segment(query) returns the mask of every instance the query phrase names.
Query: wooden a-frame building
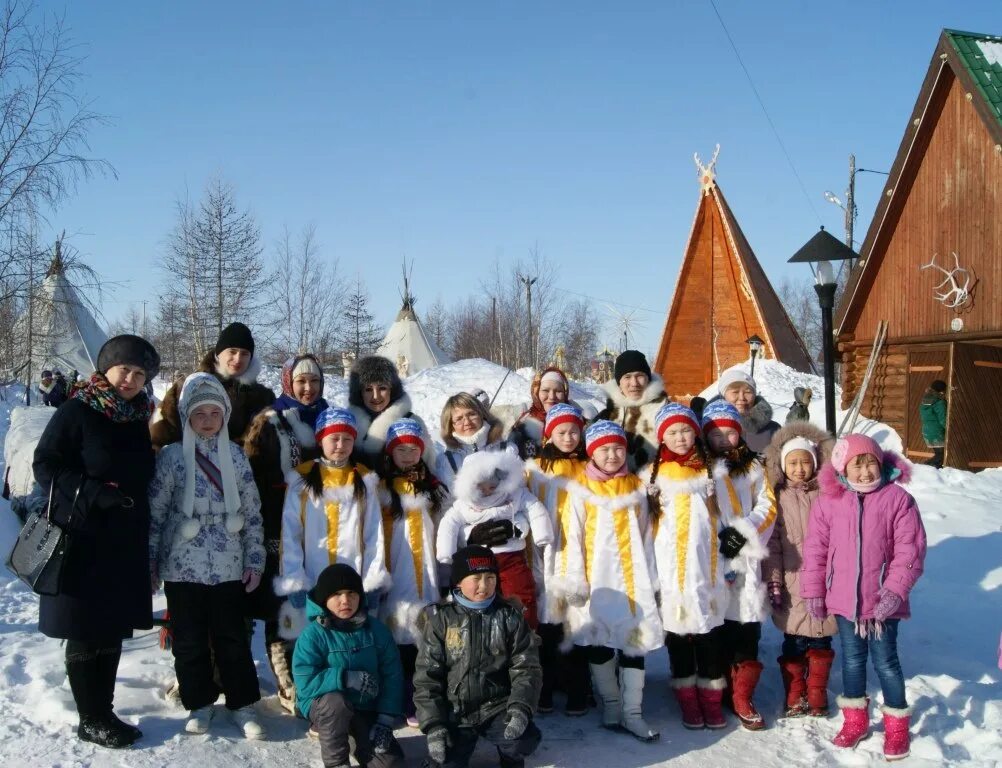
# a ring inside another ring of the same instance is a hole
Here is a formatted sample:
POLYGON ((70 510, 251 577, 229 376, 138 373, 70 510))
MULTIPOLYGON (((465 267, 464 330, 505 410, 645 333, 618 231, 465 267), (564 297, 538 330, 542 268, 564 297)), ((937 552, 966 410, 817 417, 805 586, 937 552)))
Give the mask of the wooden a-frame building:
POLYGON ((696 161, 700 171, 701 193, 655 360, 655 370, 664 380, 665 390, 670 397, 681 400, 697 395, 717 379, 722 371, 749 359, 748 338, 758 336, 764 343, 758 358, 776 359, 797 370, 808 372, 814 370, 809 354, 735 218, 714 177, 715 156, 707 167, 696 161))
POLYGON ((969 470, 1002 466, 1002 357, 1002 37, 943 30, 879 202, 835 318, 836 345, 841 354, 843 406, 856 396, 868 362, 878 321, 888 322, 887 337, 864 395, 861 413, 891 425, 901 435, 908 458, 920 462, 934 455, 922 438, 919 403, 932 380, 944 380, 949 387, 945 465, 969 470))

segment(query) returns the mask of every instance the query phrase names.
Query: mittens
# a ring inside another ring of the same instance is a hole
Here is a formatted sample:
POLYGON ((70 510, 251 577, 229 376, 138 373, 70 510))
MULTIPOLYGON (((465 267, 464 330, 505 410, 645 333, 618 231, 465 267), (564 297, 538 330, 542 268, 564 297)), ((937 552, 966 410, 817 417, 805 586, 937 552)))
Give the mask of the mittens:
POLYGON ((513 706, 508 708, 505 720, 506 726, 503 734, 505 739, 509 741, 513 741, 518 739, 524 734, 529 722, 529 716, 522 707, 517 706, 513 706))
POLYGON ((878 602, 874 610, 874 618, 878 621, 882 622, 886 620, 897 611, 903 600, 897 594, 886 588, 882 588, 878 594, 878 602))
POLYGON ((496 520, 480 523, 473 527, 467 539, 467 544, 471 546, 481 546, 488 547, 501 546, 516 536, 513 524, 510 520, 496 520))
POLYGON ((393 717, 385 714, 380 714, 370 730, 369 735, 369 739, 376 754, 387 754, 393 751, 395 740, 392 729, 393 717))
POLYGON ((446 761, 447 749, 451 745, 448 731, 445 727, 439 726, 432 729, 427 735, 427 744, 429 757, 438 764, 442 764, 446 761))
POLYGON ((818 621, 824 621, 828 616, 824 597, 805 598, 806 606, 809 614, 818 621))
POLYGON ((733 527, 728 526, 721 530, 719 534, 719 550, 722 555, 729 559, 735 558, 739 553, 747 541, 746 537, 733 527))
POLYGON ((346 687, 358 691, 363 698, 375 698, 379 692, 379 686, 377 678, 368 672, 356 670, 346 670, 344 673, 344 683, 346 687))

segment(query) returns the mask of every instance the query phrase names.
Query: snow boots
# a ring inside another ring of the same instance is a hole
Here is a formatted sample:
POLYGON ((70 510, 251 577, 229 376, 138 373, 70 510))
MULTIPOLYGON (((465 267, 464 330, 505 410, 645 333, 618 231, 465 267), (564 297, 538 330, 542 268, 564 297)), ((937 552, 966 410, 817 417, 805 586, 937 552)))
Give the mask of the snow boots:
POLYGON ((907 707, 903 709, 892 708, 885 705, 882 708, 885 737, 883 750, 886 760, 891 761, 903 759, 910 754, 910 736, 909 732, 911 708, 907 707))
POLYGON ((869 701, 868 697, 854 698, 846 698, 838 695, 837 702, 844 717, 842 728, 832 741, 834 745, 845 748, 853 748, 861 741, 869 736, 869 716, 868 709, 869 701))
POLYGON ((642 705, 645 676, 645 670, 629 667, 621 667, 620 672, 622 695, 622 727, 638 739, 645 742, 657 741, 660 737, 659 733, 647 724, 642 715, 642 705))
POLYGON ((278 640, 268 644, 268 660, 276 681, 278 699, 281 706, 292 715, 296 715, 296 697, 295 686, 291 672, 291 659, 295 641, 278 640))
POLYGON ((704 717, 701 709, 696 685, 697 681, 695 676, 672 680, 672 687, 681 710, 682 718, 682 723, 685 728, 694 730, 703 728, 705 724, 704 717))
POLYGON ((622 715, 622 703, 619 683, 617 677, 617 659, 614 657, 601 664, 590 664, 595 688, 602 701, 602 724, 604 728, 618 729, 622 715))
POLYGON ((827 715, 829 710, 828 695, 827 689, 829 677, 835 654, 834 650, 828 649, 809 649, 806 654, 807 666, 807 680, 806 678, 808 711, 811 716, 818 717, 823 717, 827 715))
POLYGON ((698 701, 704 723, 707 728, 718 729, 725 727, 726 723, 722 708, 722 700, 726 682, 724 678, 711 679, 699 678, 697 682, 697 691, 698 701))
POLYGON ((808 668, 807 659, 803 656, 790 657, 781 655, 777 660, 781 673, 785 695, 784 717, 797 717, 807 714, 809 707, 808 702, 806 677, 808 668))
POLYGON ((754 660, 746 660, 733 665, 731 673, 733 708, 743 727, 749 730, 762 730, 765 726, 765 721, 754 705, 752 698, 763 668, 761 662, 754 660))
POLYGON ((143 735, 139 729, 120 720, 113 712, 113 696, 121 648, 115 647, 74 651, 67 652, 66 665, 67 676, 80 719, 77 734, 81 740, 112 748, 122 748, 130 746, 143 735))

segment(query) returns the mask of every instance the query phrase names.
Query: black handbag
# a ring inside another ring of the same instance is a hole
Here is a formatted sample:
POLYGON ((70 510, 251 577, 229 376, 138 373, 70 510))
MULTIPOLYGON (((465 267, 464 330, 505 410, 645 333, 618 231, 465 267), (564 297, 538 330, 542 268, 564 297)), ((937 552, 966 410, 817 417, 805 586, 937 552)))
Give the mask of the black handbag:
MULTIPOLYGON (((52 522, 51 515, 54 487, 54 480, 50 488, 49 501, 45 508, 30 513, 18 536, 7 562, 8 568, 36 594, 54 596, 60 593, 62 569, 69 542, 69 536, 66 530, 52 522)), ((78 485, 67 521, 68 528, 80 489, 78 485)))

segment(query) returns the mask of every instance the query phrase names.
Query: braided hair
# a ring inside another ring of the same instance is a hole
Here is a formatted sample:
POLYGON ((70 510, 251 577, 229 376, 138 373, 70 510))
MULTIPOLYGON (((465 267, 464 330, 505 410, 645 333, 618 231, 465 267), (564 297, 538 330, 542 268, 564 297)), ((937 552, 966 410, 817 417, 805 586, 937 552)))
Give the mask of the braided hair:
MULTIPOLYGON (((322 497, 323 487, 323 481, 321 475, 321 459, 316 459, 304 477, 304 481, 313 499, 317 501, 322 497)), ((353 487, 353 500, 360 505, 364 503, 367 490, 361 475, 358 469, 359 465, 354 457, 350 457, 346 465, 352 469, 351 475, 353 487)))
POLYGON ((408 469, 401 469, 394 463, 390 454, 382 453, 377 468, 377 472, 384 481, 390 496, 390 507, 392 518, 399 521, 403 515, 403 509, 400 496, 393 484, 393 478, 404 477, 414 484, 415 495, 426 494, 430 500, 431 504, 430 514, 436 519, 439 514, 446 494, 445 487, 429 469, 423 459, 419 460, 418 464, 408 469))

